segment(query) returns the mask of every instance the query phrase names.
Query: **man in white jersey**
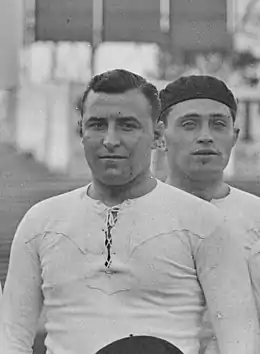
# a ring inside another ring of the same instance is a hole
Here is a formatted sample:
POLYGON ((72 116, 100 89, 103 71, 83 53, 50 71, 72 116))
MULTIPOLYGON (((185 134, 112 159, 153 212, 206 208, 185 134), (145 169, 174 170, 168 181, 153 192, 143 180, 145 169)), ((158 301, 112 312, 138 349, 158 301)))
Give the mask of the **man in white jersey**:
MULTIPOLYGON (((166 86, 160 93, 162 109, 161 118, 165 125, 165 136, 168 164, 166 168, 169 172, 167 183, 199 197, 210 202, 222 210, 225 216, 239 232, 238 242, 242 242, 251 271, 253 284, 256 291, 256 298, 260 309, 260 298, 259 294, 260 280, 260 259, 259 255, 260 225, 260 198, 230 186, 223 180, 223 172, 229 160, 231 152, 238 138, 239 130, 236 125, 237 104, 233 94, 227 87, 224 82, 213 76, 193 76, 182 77, 166 86)), ((163 157, 162 149, 156 158, 163 157)), ((155 167, 159 162, 155 160, 155 167)), ((156 167, 154 172, 157 176, 156 167)))
POLYGON ((221 354, 257 354, 259 350, 259 329, 247 265, 243 258, 243 252, 236 242, 236 236, 228 229, 220 212, 208 203, 155 179, 150 172, 151 149, 155 147, 162 130, 162 123, 158 122, 160 103, 156 88, 142 77, 124 70, 115 70, 93 77, 83 97, 81 130, 86 159, 92 172, 92 181, 88 186, 46 200, 35 205, 25 216, 19 226, 13 241, 7 278, 4 290, 0 323, 0 354, 31 354, 37 321, 43 305, 45 309, 47 337, 45 343, 48 354, 92 354, 112 342, 130 335, 147 335, 167 340, 186 354, 199 354, 199 337, 204 309, 207 302, 221 354))

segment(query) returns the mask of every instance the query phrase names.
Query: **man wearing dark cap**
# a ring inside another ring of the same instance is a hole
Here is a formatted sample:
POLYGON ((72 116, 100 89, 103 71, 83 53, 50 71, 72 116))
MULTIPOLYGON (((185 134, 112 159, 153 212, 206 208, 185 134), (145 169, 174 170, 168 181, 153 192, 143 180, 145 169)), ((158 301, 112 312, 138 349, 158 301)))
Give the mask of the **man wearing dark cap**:
POLYGON ((260 207, 260 198, 230 186, 224 181, 223 172, 229 161, 231 152, 238 138, 239 130, 236 125, 237 103, 232 93, 227 87, 223 81, 211 76, 187 76, 179 79, 169 84, 160 93, 162 108, 160 119, 165 123, 165 136, 169 174, 166 182, 169 184, 210 202, 221 209, 227 219, 237 231, 238 241, 242 243, 249 266, 258 309, 260 309, 260 207))

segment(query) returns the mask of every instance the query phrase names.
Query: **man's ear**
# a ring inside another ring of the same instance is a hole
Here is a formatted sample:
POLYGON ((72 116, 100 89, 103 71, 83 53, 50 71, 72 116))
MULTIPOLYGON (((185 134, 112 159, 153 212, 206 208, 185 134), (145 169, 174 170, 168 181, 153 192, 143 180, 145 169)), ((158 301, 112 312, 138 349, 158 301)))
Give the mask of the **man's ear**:
POLYGON ((239 137, 240 129, 236 127, 234 127, 234 133, 233 146, 235 146, 237 142, 239 137))
POLYGON ((83 132, 82 127, 83 123, 82 125, 82 120, 81 118, 78 122, 77 128, 77 132, 81 139, 82 137, 83 139, 83 132))
POLYGON ((155 123, 154 132, 154 139, 152 147, 152 149, 155 149, 163 144, 163 139, 165 128, 164 123, 161 121, 159 121, 155 123))

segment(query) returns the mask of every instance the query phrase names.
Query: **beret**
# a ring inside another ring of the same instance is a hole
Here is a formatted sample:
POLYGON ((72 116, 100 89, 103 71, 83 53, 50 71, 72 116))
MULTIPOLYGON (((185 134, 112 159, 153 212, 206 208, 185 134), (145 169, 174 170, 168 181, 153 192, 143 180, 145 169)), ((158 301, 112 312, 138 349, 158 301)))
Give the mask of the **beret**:
POLYGON ((176 80, 168 84, 164 89, 160 91, 161 109, 161 113, 162 113, 172 106, 178 103, 193 99, 209 99, 217 101, 226 105, 236 113, 237 111, 237 102, 233 94, 223 81, 215 77, 206 75, 193 75, 189 76, 183 76, 176 80))

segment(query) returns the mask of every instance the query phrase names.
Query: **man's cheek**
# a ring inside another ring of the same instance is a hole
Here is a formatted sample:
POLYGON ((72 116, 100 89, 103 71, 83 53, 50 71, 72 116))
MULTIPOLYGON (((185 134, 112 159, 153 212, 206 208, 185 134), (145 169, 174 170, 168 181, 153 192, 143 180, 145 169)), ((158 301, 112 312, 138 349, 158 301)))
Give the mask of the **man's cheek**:
POLYGON ((88 133, 88 134, 83 136, 83 141, 84 145, 91 147, 91 146, 95 146, 100 145, 102 141, 101 137, 95 136, 91 135, 93 134, 88 133))

